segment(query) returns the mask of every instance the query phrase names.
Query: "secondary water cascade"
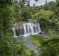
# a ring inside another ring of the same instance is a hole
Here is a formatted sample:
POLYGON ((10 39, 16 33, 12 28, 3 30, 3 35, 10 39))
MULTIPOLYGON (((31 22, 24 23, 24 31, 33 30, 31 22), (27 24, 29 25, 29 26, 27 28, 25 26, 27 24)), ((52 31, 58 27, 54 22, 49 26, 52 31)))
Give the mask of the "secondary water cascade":
POLYGON ((31 22, 27 22, 23 23, 19 24, 21 23, 15 23, 12 29, 13 31, 14 38, 15 37, 20 36, 24 36, 25 37, 30 35, 34 35, 40 33, 41 32, 40 25, 39 23, 31 23, 33 22, 29 23, 31 22), (18 34, 17 36, 16 30, 18 27, 18 34))

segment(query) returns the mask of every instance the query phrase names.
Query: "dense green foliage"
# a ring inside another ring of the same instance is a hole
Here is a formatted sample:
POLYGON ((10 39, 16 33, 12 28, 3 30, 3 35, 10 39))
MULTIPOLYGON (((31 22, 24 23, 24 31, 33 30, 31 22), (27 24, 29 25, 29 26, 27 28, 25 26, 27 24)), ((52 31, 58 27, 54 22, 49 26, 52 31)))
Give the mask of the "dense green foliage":
POLYGON ((59 22, 59 18, 58 15, 59 17, 58 11, 59 13, 58 9, 59 7, 56 3, 52 2, 48 2, 50 3, 46 3, 45 5, 38 7, 38 12, 34 13, 32 16, 33 19, 37 19, 40 23, 43 29, 43 27, 44 27, 48 29, 49 28, 53 28, 57 30, 59 29, 59 25, 58 27, 59 22))
POLYGON ((4 4, 0 5, 1 7, 0 7, 0 16, 1 18, 0 18, 0 24, 1 26, 0 27, 1 34, 0 35, 2 37, 2 35, 4 35, 7 34, 7 31, 8 31, 8 34, 10 31, 11 30, 12 22, 13 21, 13 7, 11 5, 9 5, 9 2, 11 3, 10 1, 12 0, 11 0, 8 2, 8 0, 7 1, 6 0, 5 1, 2 1, 2 0, 0 1, 0 4, 4 2, 5 2, 4 4), (5 1, 6 1, 6 2, 5 1), (4 5, 5 5, 5 6, 4 5), (12 8, 12 9, 11 9, 12 8))
POLYGON ((44 42, 41 48, 41 56, 59 56, 59 38, 52 38, 54 39, 49 39, 49 40, 44 42))
MULTIPOLYGON (((32 43, 42 49, 38 50, 40 51, 40 55, 41 56, 59 56, 59 31, 58 33, 59 27, 59 0, 56 0, 56 2, 51 2, 47 3, 46 1, 46 4, 39 6, 35 6, 35 4, 32 6, 30 6, 30 1, 26 2, 27 0, 20 0, 20 2, 18 3, 12 3, 12 0, 0 0, 0 56, 40 56, 38 54, 36 54, 34 50, 26 48, 25 44, 26 43, 22 41, 24 40, 18 40, 21 38, 17 39, 19 38, 14 38, 12 35, 11 31, 13 23, 15 22, 26 21, 26 22, 30 20, 29 19, 39 22, 42 30, 47 31, 45 33, 49 34, 47 35, 49 36, 45 38, 41 36, 37 35, 31 36, 30 39, 32 43), (24 4, 27 3, 27 5, 24 4)), ((34 1, 39 1, 37 0, 36 0, 34 1)))
POLYGON ((12 0, 0 0, 0 5, 3 5, 12 4, 12 0))
POLYGON ((22 45, 24 45, 21 40, 20 42, 19 40, 12 37, 7 36, 3 38, 0 38, 0 56, 16 56, 20 54, 22 54, 23 50, 24 49, 21 49, 26 47, 22 45), (19 54, 18 52, 19 50, 19 54), (23 44, 20 44, 21 43, 23 44), (21 46, 22 46, 22 47, 21 48, 21 46))
POLYGON ((29 21, 27 20, 31 18, 31 14, 30 9, 31 8, 24 6, 22 9, 20 3, 14 5, 15 15, 15 21, 29 21))
MULTIPOLYGON (((14 19, 15 21, 14 14, 14 9, 13 11, 14 7, 13 8, 12 4, 11 0, 1 0, 0 3, 0 7, 1 5, 0 10, 0 56, 37 56, 37 55, 34 51, 34 50, 26 48, 24 43, 26 42, 22 42, 24 41, 17 39, 19 38, 14 38, 11 33, 13 23, 15 22, 14 19)), ((27 12, 26 11, 26 13, 27 13, 27 12)))
POLYGON ((37 35, 31 36, 30 39, 32 43, 40 48, 40 55, 38 56, 58 56, 59 54, 59 32, 55 31, 53 29, 48 31, 49 32, 49 36, 46 36, 47 38, 37 35))

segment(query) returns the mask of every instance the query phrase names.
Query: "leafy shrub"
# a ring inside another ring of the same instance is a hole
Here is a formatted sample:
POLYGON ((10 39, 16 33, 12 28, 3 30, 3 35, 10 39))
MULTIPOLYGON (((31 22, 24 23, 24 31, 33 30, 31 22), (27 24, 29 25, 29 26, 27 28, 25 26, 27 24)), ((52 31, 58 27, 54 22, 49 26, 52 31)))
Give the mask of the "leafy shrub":
POLYGON ((7 37, 2 37, 0 40, 0 55, 3 56, 15 56, 22 55, 24 53, 24 49, 26 49, 23 42, 19 40, 12 37, 6 36, 7 37))
POLYGON ((41 56, 59 56, 59 38, 54 38, 50 39, 44 42, 42 46, 41 47, 41 53, 40 51, 41 56))

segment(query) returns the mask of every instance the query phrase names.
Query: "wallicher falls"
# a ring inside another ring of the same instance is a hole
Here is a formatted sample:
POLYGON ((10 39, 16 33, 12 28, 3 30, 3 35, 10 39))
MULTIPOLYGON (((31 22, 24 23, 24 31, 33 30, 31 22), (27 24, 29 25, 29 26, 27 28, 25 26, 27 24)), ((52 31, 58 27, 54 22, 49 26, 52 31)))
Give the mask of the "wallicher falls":
POLYGON ((15 23, 12 29, 13 31, 14 37, 20 36, 24 36, 25 37, 30 35, 34 35, 40 33, 41 32, 40 25, 39 23, 34 23, 26 22, 24 23, 15 23), (18 34, 16 33, 16 29, 18 29, 18 34))

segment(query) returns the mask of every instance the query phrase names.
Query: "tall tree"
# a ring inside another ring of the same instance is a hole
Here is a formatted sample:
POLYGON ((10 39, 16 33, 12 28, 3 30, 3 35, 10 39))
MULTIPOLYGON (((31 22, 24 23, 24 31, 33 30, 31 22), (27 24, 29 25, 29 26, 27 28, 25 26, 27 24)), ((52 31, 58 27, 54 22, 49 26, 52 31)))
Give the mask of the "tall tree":
POLYGON ((0 18, 1 16, 0 21, 0 34, 1 32, 0 36, 4 35, 5 32, 5 35, 7 31, 10 32, 12 21, 13 18, 12 17, 13 12, 12 14, 12 8, 11 3, 12 5, 12 0, 0 0, 0 18))

